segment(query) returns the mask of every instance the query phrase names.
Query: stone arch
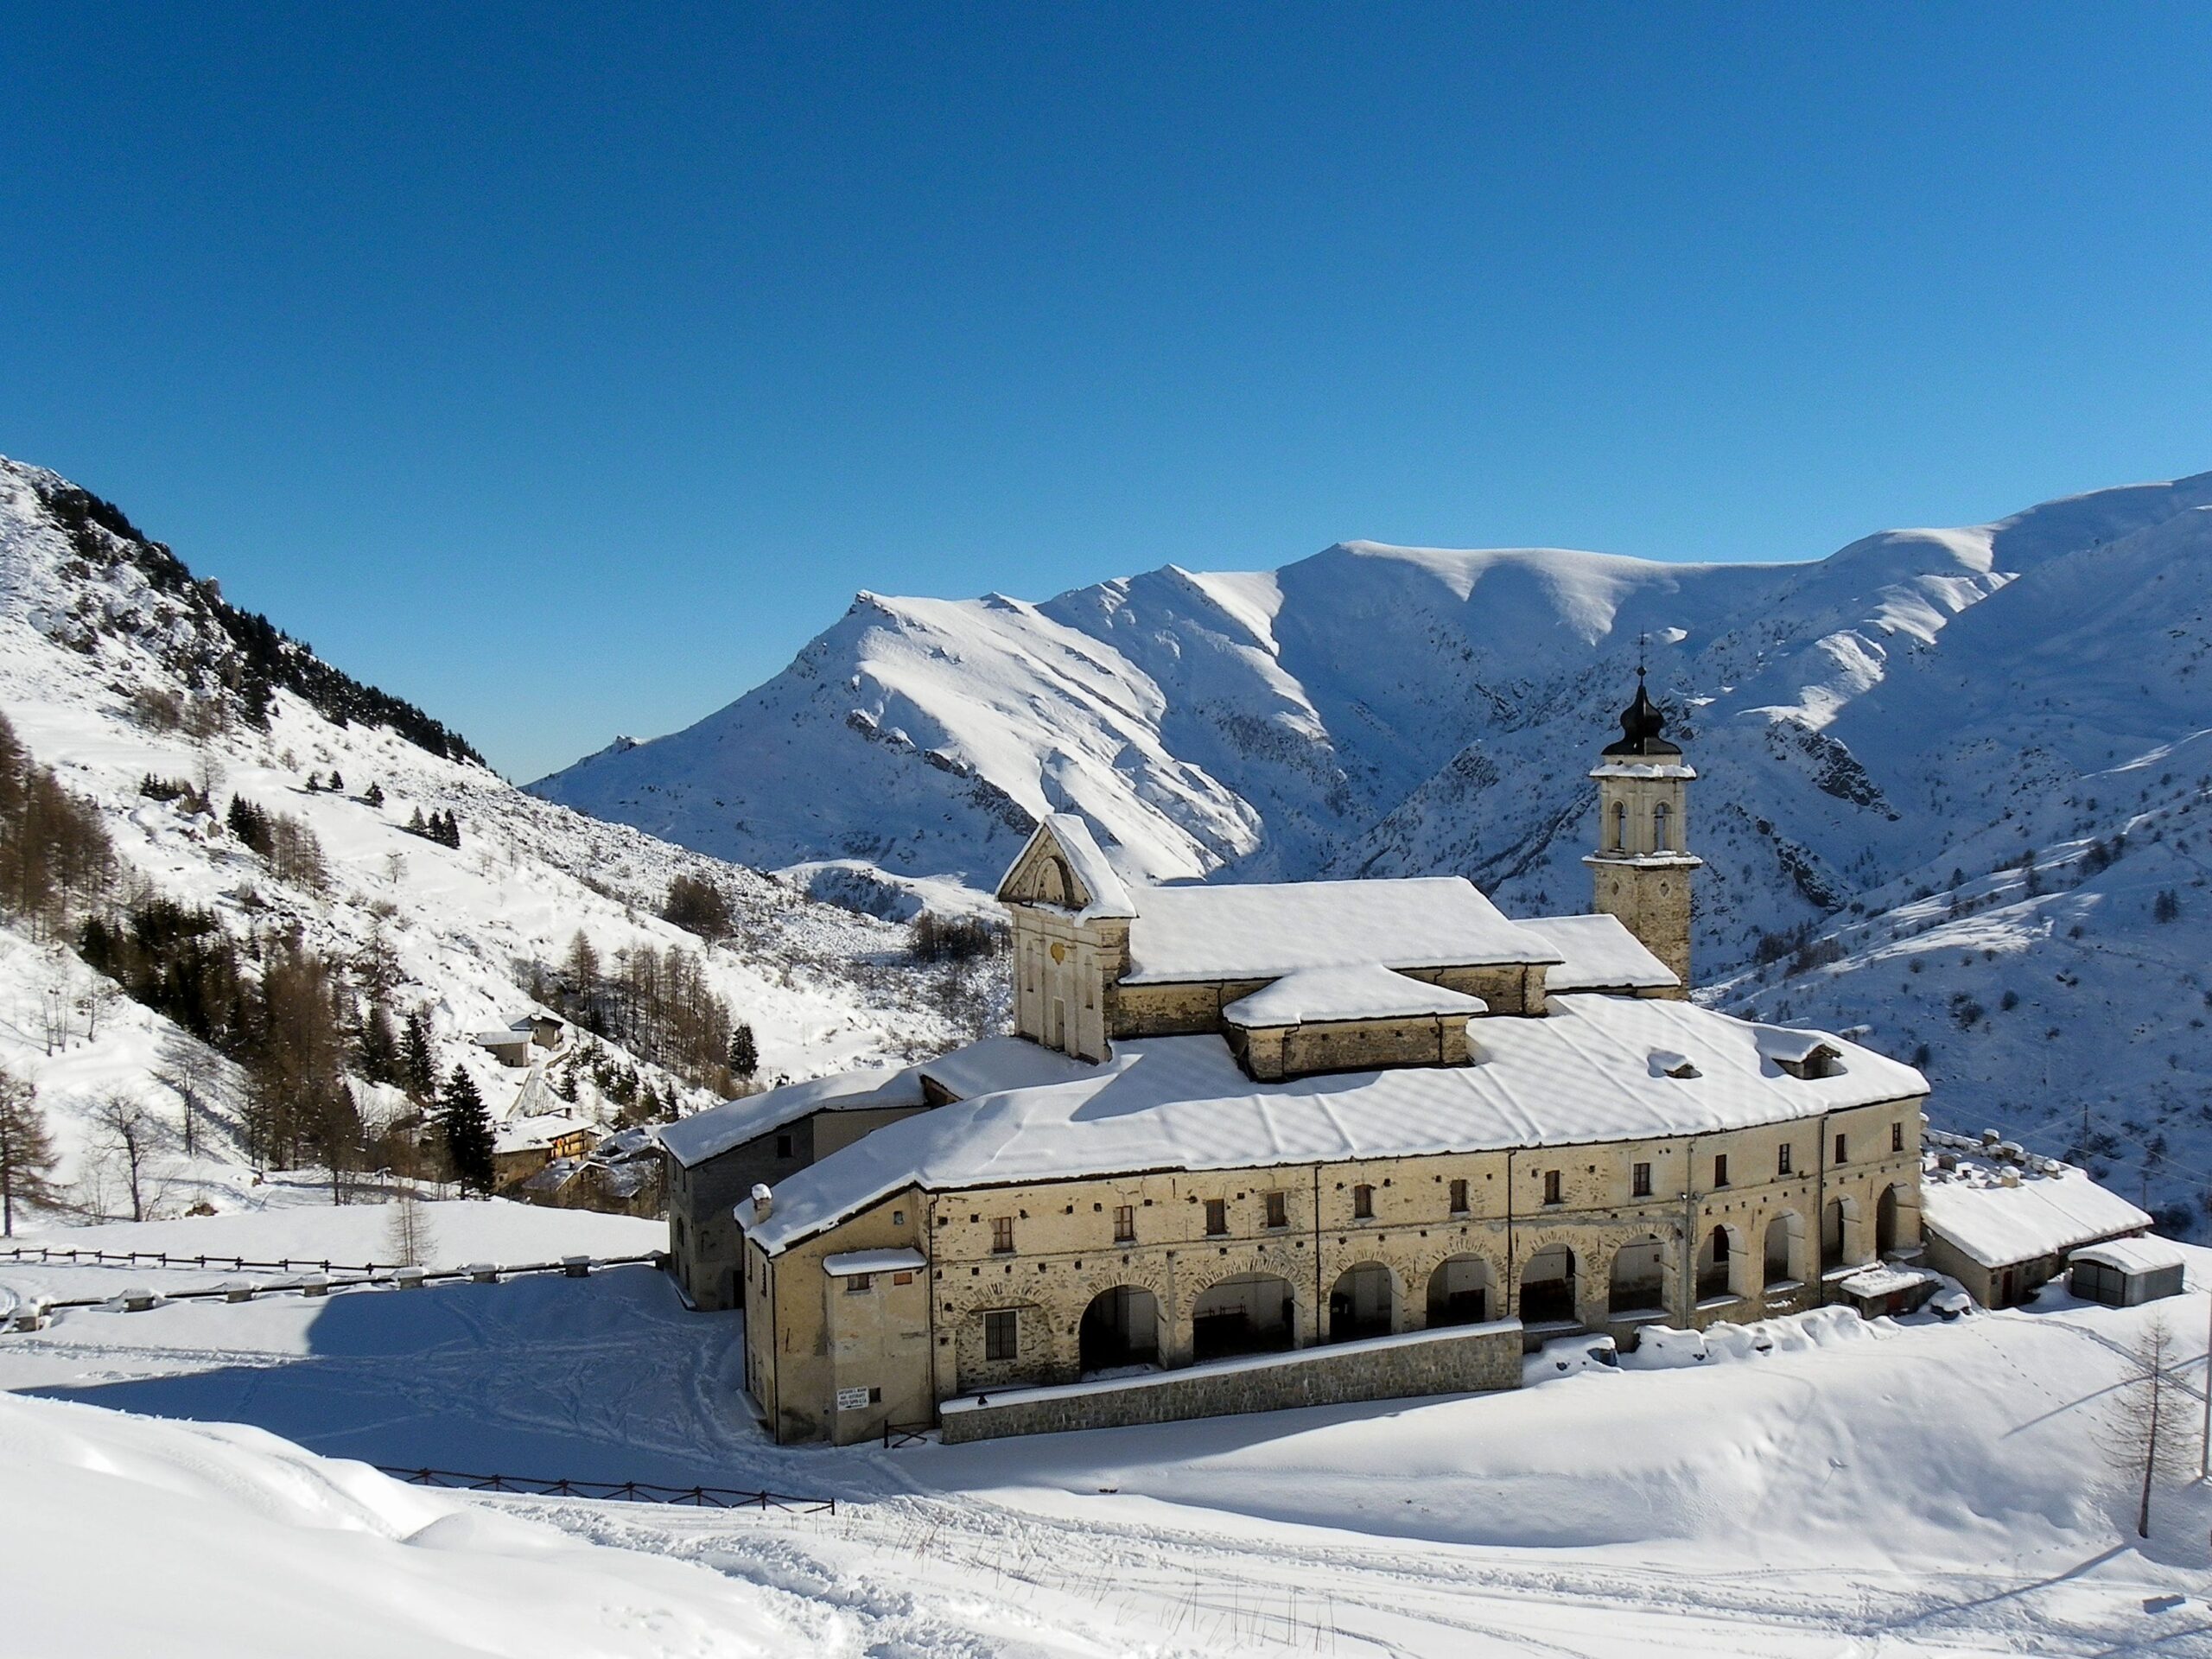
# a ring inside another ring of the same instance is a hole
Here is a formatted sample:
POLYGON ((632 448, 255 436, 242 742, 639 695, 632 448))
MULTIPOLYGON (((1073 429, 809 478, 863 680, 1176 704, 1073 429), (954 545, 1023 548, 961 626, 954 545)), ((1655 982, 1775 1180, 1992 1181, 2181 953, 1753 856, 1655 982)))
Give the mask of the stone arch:
POLYGON ((1616 1315, 1667 1310, 1671 1299, 1668 1296, 1670 1251, 1666 1243, 1656 1235, 1647 1234, 1627 1242, 1615 1253, 1609 1277, 1608 1311, 1616 1315))
POLYGON ((1652 815, 1653 832, 1653 851, 1657 852, 1671 851, 1669 842, 1669 805, 1665 800, 1660 800, 1654 804, 1652 815))
POLYGON ((1445 1257, 1427 1275, 1427 1324, 1430 1328, 1482 1323, 1493 1316, 1497 1297, 1497 1287, 1489 1259, 1478 1253, 1464 1253, 1445 1257))
POLYGON ((1858 1200, 1850 1195, 1839 1195, 1827 1201, 1821 1212, 1821 1262, 1823 1273, 1840 1268, 1860 1264, 1866 1260, 1858 1200))
POLYGON ((1137 1365, 1159 1364, 1165 1344, 1160 1302, 1153 1291, 1141 1285, 1120 1284, 1097 1293, 1087 1306, 1078 1323, 1078 1370, 1082 1374, 1137 1365))
POLYGON ((1391 1334, 1396 1328, 1399 1300, 1395 1274, 1382 1262, 1367 1261, 1347 1267, 1336 1279, 1329 1294, 1327 1340, 1334 1342, 1391 1334))
POLYGON ((1611 832, 1611 850, 1621 852, 1628 849, 1628 817, 1626 801, 1617 800, 1613 803, 1611 832))
POLYGON ((1192 1307, 1192 1341, 1193 1357, 1199 1360, 1243 1354, 1284 1351, 1297 1345, 1296 1299, 1292 1284, 1277 1274, 1247 1271, 1219 1280, 1196 1296, 1192 1307))
POLYGON ((1579 1323, 1575 1255, 1566 1243, 1552 1243, 1533 1252, 1523 1264, 1518 1297, 1519 1313, 1524 1324, 1579 1323))
POLYGON ((1878 1256, 1885 1257, 1921 1243, 1917 1198, 1904 1183, 1897 1182, 1885 1186, 1876 1205, 1874 1249, 1878 1256))
POLYGON ((1802 1217, 1794 1210, 1777 1212, 1769 1222, 1764 1240, 1763 1284, 1768 1290, 1791 1281, 1803 1282, 1809 1275, 1805 1256, 1805 1225, 1802 1217))
POLYGON ((1744 1294, 1742 1231, 1724 1224, 1716 1224, 1700 1245, 1696 1265, 1696 1292, 1698 1301, 1744 1294))

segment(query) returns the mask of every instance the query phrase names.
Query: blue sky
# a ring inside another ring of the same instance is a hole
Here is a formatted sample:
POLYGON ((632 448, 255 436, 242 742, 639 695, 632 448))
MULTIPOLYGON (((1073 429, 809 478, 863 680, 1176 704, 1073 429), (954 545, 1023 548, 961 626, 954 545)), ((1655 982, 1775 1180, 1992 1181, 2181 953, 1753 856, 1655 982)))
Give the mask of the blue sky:
POLYGON ((1805 558, 1887 524, 1975 522, 2066 491, 2211 468, 2210 12, 2200 7, 853 6, 810 2, 606 10, 538 7, 18 8, 0 75, 0 451, 71 474, 325 655, 458 725, 511 775, 531 778, 612 738, 682 726, 775 671, 858 590, 1033 596, 1171 561, 1203 569, 1273 566, 1347 537, 1449 545, 1557 543, 1671 559, 1805 558))

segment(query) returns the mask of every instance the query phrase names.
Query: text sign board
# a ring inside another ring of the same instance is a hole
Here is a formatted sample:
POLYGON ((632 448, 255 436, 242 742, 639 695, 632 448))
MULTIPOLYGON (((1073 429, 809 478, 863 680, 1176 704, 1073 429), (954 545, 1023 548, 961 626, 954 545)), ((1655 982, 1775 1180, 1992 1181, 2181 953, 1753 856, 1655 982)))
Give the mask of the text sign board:
POLYGON ((864 1410, 870 1403, 870 1390, 865 1387, 838 1389, 836 1397, 836 1409, 842 1411, 864 1410))

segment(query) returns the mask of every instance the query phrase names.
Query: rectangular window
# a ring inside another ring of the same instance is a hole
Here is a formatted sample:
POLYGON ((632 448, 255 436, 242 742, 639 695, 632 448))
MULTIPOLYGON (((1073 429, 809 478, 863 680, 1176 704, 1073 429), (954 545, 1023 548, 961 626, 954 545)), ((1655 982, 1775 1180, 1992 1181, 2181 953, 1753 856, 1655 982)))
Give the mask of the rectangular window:
POLYGON ((1724 1154, 1715 1155, 1714 1163, 1713 1185, 1716 1188, 1728 1186, 1729 1181, 1728 1156, 1724 1154))
POLYGON ((1008 1217, 996 1217, 992 1220, 993 1252, 1000 1254, 1012 1253, 1014 1249, 1014 1218, 1008 1217))
POLYGON ((1373 1217, 1373 1188, 1370 1185, 1362 1184, 1353 1186, 1353 1212, 1355 1219, 1368 1219, 1373 1217))
POLYGON ((1012 1311, 988 1312, 984 1315, 985 1358, 990 1361, 1013 1360, 1017 1357, 1018 1345, 1017 1313, 1012 1311))
POLYGON ((1205 1203, 1205 1230, 1208 1235, 1223 1235, 1228 1232, 1226 1201, 1222 1199, 1207 1199, 1205 1203))
POLYGON ((1833 1162, 1839 1166, 1847 1163, 1847 1138, 1845 1134, 1838 1133, 1834 1137, 1833 1162))
POLYGON ((1556 1205, 1562 1202, 1562 1181, 1561 1172, 1556 1170, 1546 1171, 1543 1179, 1543 1202, 1547 1205, 1556 1205))
POLYGON ((868 1274, 855 1274, 846 1276, 845 1289, 847 1294, 867 1294, 872 1290, 872 1275, 868 1274))
POLYGON ((893 1275, 893 1282, 894 1286, 902 1286, 910 1285, 913 1281, 913 1273, 910 1270, 895 1272, 893 1275))
POLYGON ((794 1156, 794 1137, 788 1134, 779 1134, 776 1138, 776 1155, 779 1160, 788 1160, 794 1156))
POLYGON ((1135 1239, 1135 1211, 1133 1205, 1119 1205, 1115 1211, 1115 1238, 1117 1243, 1131 1243, 1135 1239))
POLYGON ((1783 1143, 1779 1146, 1777 1154, 1777 1176, 1787 1177, 1793 1173, 1794 1149, 1791 1143, 1783 1143))
POLYGON ((1651 1195, 1652 1166, 1648 1162, 1637 1162, 1632 1168, 1631 1195, 1637 1198, 1645 1198, 1651 1195))
POLYGON ((1455 1179, 1449 1183, 1449 1205, 1451 1212, 1454 1214, 1465 1214, 1469 1210, 1468 1183, 1465 1179, 1455 1179))
POLYGON ((1265 1196, 1266 1226, 1272 1229, 1287 1226, 1287 1195, 1280 1191, 1268 1192, 1265 1196))
POLYGON ((1905 1150, 1904 1141, 1904 1126, 1901 1121, 1891 1125, 1891 1152, 1901 1153, 1905 1150))

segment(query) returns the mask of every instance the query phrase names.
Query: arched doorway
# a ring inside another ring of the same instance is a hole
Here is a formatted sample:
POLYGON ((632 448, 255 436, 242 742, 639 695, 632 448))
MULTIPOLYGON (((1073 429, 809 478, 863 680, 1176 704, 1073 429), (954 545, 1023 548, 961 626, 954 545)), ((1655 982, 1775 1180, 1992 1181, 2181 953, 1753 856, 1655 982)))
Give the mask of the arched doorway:
POLYGON ((1387 1266, 1368 1262, 1346 1269, 1337 1280, 1328 1300, 1329 1339, 1333 1342, 1391 1334, 1395 1325, 1395 1289, 1394 1278, 1387 1266))
POLYGON ((1856 1201, 1847 1197, 1832 1199, 1823 1209, 1821 1246, 1822 1272, 1859 1263, 1864 1258, 1859 1233, 1859 1213, 1856 1201))
POLYGON ((1084 1313, 1079 1326, 1079 1370, 1084 1375, 1132 1366, 1157 1364, 1160 1348, 1158 1302, 1152 1292, 1141 1287, 1120 1286, 1103 1292, 1093 1299, 1084 1313))
POLYGON ((1884 1189, 1878 1202, 1875 1223, 1877 1256, 1886 1258, 1903 1244, 1901 1189, 1892 1185, 1884 1189))
POLYGON ((1732 1230, 1725 1226, 1715 1226, 1699 1252, 1696 1277, 1698 1300, 1702 1301, 1726 1297, 1735 1293, 1733 1262, 1737 1252, 1732 1230))
POLYGON ((1243 1354, 1283 1351, 1295 1344, 1295 1303, 1291 1286, 1282 1277, 1249 1273, 1222 1281, 1198 1295, 1192 1310, 1192 1350, 1194 1360, 1204 1360, 1243 1354))
POLYGON ((1524 1325, 1578 1323, 1574 1254, 1565 1245, 1552 1245, 1535 1253, 1525 1264, 1520 1289, 1519 1311, 1524 1325))
POLYGON ((1481 1323, 1491 1318, 1492 1277, 1488 1261, 1480 1255, 1466 1255, 1449 1257, 1434 1269, 1428 1281, 1427 1324, 1433 1328, 1481 1323))
POLYGON ((1617 1315, 1665 1312, 1665 1246, 1658 1237, 1646 1235, 1623 1246, 1614 1258, 1609 1287, 1608 1310, 1617 1315))
POLYGON ((1803 1221, 1795 1211, 1784 1211, 1774 1216, 1766 1230, 1764 1252, 1764 1285, 1770 1290, 1784 1284, 1802 1280, 1803 1221))

